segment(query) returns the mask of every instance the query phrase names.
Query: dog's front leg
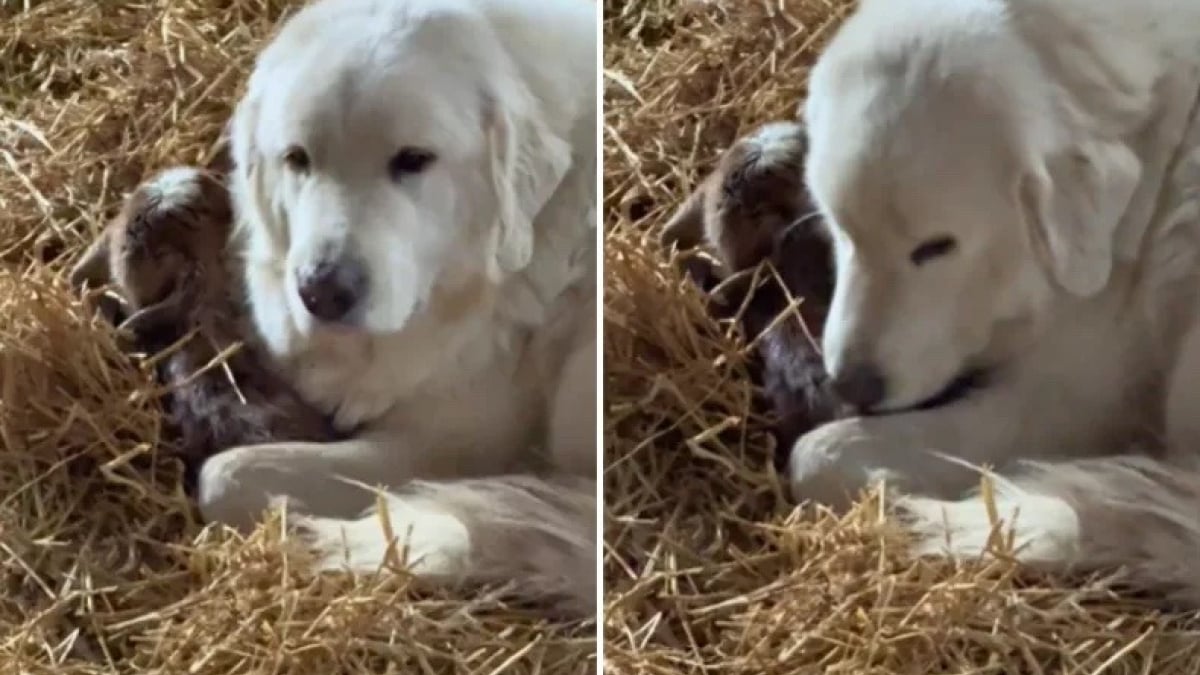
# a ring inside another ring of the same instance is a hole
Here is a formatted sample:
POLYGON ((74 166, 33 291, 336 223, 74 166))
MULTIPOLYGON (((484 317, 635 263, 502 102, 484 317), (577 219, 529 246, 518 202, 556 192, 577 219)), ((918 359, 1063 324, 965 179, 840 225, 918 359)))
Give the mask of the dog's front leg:
POLYGON ((1200 467, 1200 322, 1196 322, 1184 336, 1177 351, 1178 355, 1167 383, 1165 411, 1165 434, 1168 454, 1172 460, 1200 467))
MULTIPOLYGON (((411 570, 423 576, 435 577, 461 575, 470 552, 471 536, 465 516, 426 494, 409 494, 394 490, 418 477, 445 473, 429 462, 418 464, 419 457, 437 453, 416 453, 397 439, 386 441, 368 436, 336 443, 284 443, 237 447, 213 456, 202 467, 199 484, 200 511, 207 522, 218 522, 248 533, 269 508, 284 502, 291 513, 290 524, 313 546, 319 568, 337 568, 342 557, 353 553, 349 561, 362 568, 379 565, 395 548, 397 556, 403 556, 411 570), (382 487, 387 519, 362 514, 379 498, 372 486, 382 487), (397 540, 394 544, 386 535, 390 526, 397 540)), ((486 507, 482 499, 470 507, 486 507)))
POLYGON ((548 475, 512 474, 460 480, 419 482, 384 497, 382 508, 353 519, 298 517, 294 522, 317 555, 319 568, 371 572, 391 562, 402 563, 421 577, 454 579, 510 585, 524 598, 544 597, 573 614, 594 615, 596 555, 596 484, 593 478, 556 473, 548 475))
POLYGON ((401 438, 384 439, 366 435, 350 440, 330 443, 286 442, 236 447, 213 456, 205 462, 200 471, 198 495, 201 514, 207 522, 219 522, 245 531, 251 529, 276 499, 284 499, 297 510, 319 516, 348 517, 361 513, 373 500, 372 492, 361 485, 395 487, 437 471, 418 462, 421 457, 437 453, 421 453, 401 438))
POLYGON ((814 429, 796 441, 790 455, 788 469, 791 492, 796 499, 813 501, 839 510, 846 508, 860 492, 883 481, 891 488, 928 496, 954 497, 978 483, 979 474, 963 463, 973 466, 1002 463, 1008 458, 1016 441, 1016 425, 996 424, 996 419, 1013 419, 1000 410, 1002 403, 990 397, 962 401, 942 408, 871 417, 856 417, 835 421, 814 429))
MULTIPOLYGON (((978 493, 965 496, 914 494, 894 502, 897 514, 912 538, 913 552, 972 559, 991 548, 998 518, 1018 560, 1054 571, 1121 571, 1123 584, 1149 591, 1187 609, 1200 608, 1200 583, 1191 563, 1200 547, 1200 530, 1190 525, 1200 506, 1200 328, 1195 325, 1182 339, 1166 388, 1165 417, 1166 459, 1135 446, 1119 445, 1111 453, 1022 462, 1002 474, 987 502, 978 493)), ((1101 416, 1078 415, 1094 423, 1101 416)))

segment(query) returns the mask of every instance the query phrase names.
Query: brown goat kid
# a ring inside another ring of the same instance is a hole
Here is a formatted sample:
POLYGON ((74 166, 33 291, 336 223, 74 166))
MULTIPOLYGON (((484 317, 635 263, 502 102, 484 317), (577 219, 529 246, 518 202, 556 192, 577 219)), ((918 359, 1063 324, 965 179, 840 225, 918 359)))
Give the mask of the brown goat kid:
POLYGON ((832 252, 803 182, 803 165, 808 145, 804 128, 799 122, 769 123, 738 139, 722 156, 717 165, 666 224, 660 241, 667 247, 692 248, 707 240, 714 248, 723 271, 692 255, 684 260, 689 276, 711 296, 713 312, 720 318, 731 318, 741 309, 741 325, 748 339, 757 341, 761 383, 776 419, 777 465, 784 463, 790 446, 802 433, 844 414, 842 407, 830 390, 818 343, 833 290, 832 252), (755 273, 755 269, 764 261, 770 263, 755 273), (788 317, 779 316, 795 307, 788 317))
POLYGON ((231 202, 225 185, 216 175, 199 169, 181 167, 164 170, 141 184, 73 269, 69 280, 76 289, 114 284, 127 316, 121 323, 139 350, 157 353, 188 338, 159 362, 159 378, 170 388, 165 400, 169 423, 186 470, 187 488, 191 490, 201 463, 211 455, 234 446, 284 440, 332 441, 336 435, 326 417, 303 401, 294 390, 272 370, 265 355, 248 340, 241 300, 226 252, 233 221, 231 202), (213 362, 241 341, 244 347, 227 356, 223 366, 213 362))

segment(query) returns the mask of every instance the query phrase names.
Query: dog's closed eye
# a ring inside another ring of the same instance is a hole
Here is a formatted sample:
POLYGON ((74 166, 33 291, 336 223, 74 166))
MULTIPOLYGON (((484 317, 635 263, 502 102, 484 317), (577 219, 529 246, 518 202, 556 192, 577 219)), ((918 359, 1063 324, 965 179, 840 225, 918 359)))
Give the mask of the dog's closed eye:
POLYGON ((393 180, 400 181, 404 176, 418 174, 425 170, 436 158, 435 153, 419 148, 405 147, 398 151, 389 161, 389 172, 393 180))
POLYGON ((919 266, 935 258, 946 255, 954 250, 956 246, 956 242, 952 237, 946 236, 940 236, 929 240, 916 247, 910 254, 910 258, 913 264, 919 266))
POLYGON ((290 169, 298 173, 304 173, 309 170, 311 163, 310 157, 304 148, 293 144, 286 149, 283 155, 283 161, 290 169))

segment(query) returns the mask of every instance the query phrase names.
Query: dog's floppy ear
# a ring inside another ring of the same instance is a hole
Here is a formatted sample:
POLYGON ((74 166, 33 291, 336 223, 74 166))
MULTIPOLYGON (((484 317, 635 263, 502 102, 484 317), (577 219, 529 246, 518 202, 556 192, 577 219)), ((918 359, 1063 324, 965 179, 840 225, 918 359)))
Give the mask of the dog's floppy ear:
POLYGON ((110 267, 110 244, 112 237, 112 229, 108 227, 93 241, 71 271, 68 278, 69 284, 76 290, 81 290, 85 285, 92 288, 104 285, 112 281, 112 271, 110 267))
POLYGON ((1113 142, 1089 142, 1044 157, 1018 179, 1016 190, 1021 212, 1043 263, 1060 286, 1076 296, 1087 297, 1098 293, 1108 282, 1114 262, 1115 232, 1133 196, 1141 175, 1141 163, 1127 146, 1113 142))
POLYGON ((226 129, 232 165, 227 180, 235 207, 234 236, 244 237, 252 233, 255 241, 266 243, 276 249, 287 248, 285 218, 271 186, 272 168, 266 158, 257 138, 257 130, 262 112, 263 90, 271 75, 257 72, 252 77, 246 92, 238 103, 226 129), (247 225, 253 221, 257 226, 248 230, 247 225))
POLYGON ((493 278, 522 269, 532 260, 534 241, 533 221, 554 193, 573 163, 571 144, 552 130, 535 107, 533 96, 511 80, 507 87, 512 95, 506 99, 496 96, 484 96, 484 114, 489 134, 491 174, 498 205, 497 226, 494 230, 489 271, 493 278))

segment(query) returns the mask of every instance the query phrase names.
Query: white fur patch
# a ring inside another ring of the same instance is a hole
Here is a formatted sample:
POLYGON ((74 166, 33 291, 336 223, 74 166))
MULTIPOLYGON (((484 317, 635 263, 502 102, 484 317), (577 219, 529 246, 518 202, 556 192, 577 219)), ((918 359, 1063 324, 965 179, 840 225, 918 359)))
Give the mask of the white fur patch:
POLYGON ((762 163, 770 166, 793 163, 800 150, 802 136, 797 133, 797 124, 788 122, 773 122, 764 125, 758 129, 747 140, 760 149, 762 163))
POLYGON ((161 208, 172 209, 192 202, 201 195, 199 181, 202 174, 198 169, 191 167, 173 167, 160 172, 150 181, 145 184, 150 196, 159 202, 161 208))
POLYGON ((384 497, 387 507, 387 522, 374 512, 355 520, 313 517, 299 517, 296 523, 317 553, 319 569, 367 572, 376 570, 392 559, 405 564, 413 572, 422 576, 454 576, 464 572, 470 549, 469 530, 462 521, 423 499, 389 494, 384 497))
MULTIPOLYGON (((1078 553, 1081 536, 1079 517, 1074 508, 1062 498, 1039 495, 1010 486, 997 490, 994 501, 1000 525, 995 531, 1003 538, 1012 537, 1015 554, 1018 560, 1028 563, 1058 563, 1071 561, 1078 553)), ((898 501, 897 507, 914 539, 914 553, 918 555, 946 555, 956 558, 974 558, 985 554, 994 529, 988 506, 980 495, 952 501, 906 496, 898 501)))

